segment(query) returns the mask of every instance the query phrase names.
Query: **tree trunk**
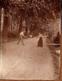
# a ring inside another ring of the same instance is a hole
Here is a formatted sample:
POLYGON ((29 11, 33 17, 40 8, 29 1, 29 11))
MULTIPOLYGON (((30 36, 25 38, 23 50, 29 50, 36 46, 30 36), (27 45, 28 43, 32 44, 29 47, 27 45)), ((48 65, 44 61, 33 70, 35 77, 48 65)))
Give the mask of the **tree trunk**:
POLYGON ((4 8, 1 8, 1 33, 3 31, 4 21, 4 8))

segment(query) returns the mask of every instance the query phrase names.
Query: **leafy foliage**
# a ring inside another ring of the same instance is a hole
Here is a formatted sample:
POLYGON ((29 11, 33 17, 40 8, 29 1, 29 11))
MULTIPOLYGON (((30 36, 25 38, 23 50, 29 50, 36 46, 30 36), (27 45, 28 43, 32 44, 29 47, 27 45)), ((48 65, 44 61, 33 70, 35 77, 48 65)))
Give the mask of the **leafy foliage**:
POLYGON ((57 11, 58 12, 60 10, 59 6, 59 2, 61 1, 57 0, 0 0, 0 6, 3 6, 5 8, 12 7, 10 6, 14 7, 18 7, 19 9, 23 9, 25 14, 28 14, 28 16, 35 16, 33 15, 41 17, 39 16, 45 16, 47 13, 47 15, 50 14, 52 15, 54 11, 55 15, 57 11))
POLYGON ((56 19, 58 15, 58 14, 60 11, 60 5, 59 7, 60 0, 0 0, 0 6, 3 7, 8 10, 9 13, 13 15, 16 15, 16 19, 18 15, 19 17, 19 21, 20 19, 20 18, 25 19, 27 23, 27 25, 30 24, 30 28, 32 28, 33 25, 35 29, 37 28, 38 30, 40 26, 41 28, 42 24, 47 24, 48 23, 50 19, 56 19))

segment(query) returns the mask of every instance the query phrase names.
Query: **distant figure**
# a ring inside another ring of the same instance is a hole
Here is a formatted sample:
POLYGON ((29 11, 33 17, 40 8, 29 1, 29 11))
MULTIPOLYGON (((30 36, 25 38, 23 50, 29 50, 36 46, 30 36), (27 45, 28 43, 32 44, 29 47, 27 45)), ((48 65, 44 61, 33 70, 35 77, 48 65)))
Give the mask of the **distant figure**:
POLYGON ((38 46, 39 47, 43 47, 43 41, 42 34, 39 34, 38 46))
POLYGON ((57 35, 54 40, 54 43, 60 43, 60 35, 58 31, 57 35))
POLYGON ((20 40, 23 46, 24 44, 23 40, 24 38, 24 31, 22 31, 21 33, 20 31, 19 38, 17 44, 21 43, 20 42, 20 40))
MULTIPOLYGON (((60 44, 60 35, 58 31, 57 35, 54 40, 54 43, 59 44, 60 44)), ((59 46, 61 45, 57 45, 55 46, 59 46)))

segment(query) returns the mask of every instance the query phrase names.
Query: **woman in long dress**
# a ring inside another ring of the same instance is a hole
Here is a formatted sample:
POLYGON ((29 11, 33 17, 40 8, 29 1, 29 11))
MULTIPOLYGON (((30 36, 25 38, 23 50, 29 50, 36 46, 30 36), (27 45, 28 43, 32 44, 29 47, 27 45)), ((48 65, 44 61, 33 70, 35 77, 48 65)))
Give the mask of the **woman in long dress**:
POLYGON ((39 47, 43 47, 43 41, 42 34, 39 34, 38 46, 39 47))

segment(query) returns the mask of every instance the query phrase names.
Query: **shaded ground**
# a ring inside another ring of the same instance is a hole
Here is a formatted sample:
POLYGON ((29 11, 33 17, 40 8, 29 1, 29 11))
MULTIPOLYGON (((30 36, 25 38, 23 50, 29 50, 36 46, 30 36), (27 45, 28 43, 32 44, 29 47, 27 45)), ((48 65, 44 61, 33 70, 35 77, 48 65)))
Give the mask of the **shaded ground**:
POLYGON ((33 80, 31 79, 46 80, 52 80, 57 79, 57 76, 55 74, 55 70, 53 61, 52 54, 47 46, 46 39, 44 36, 43 39, 44 44, 43 48, 37 47, 37 45, 38 37, 36 37, 34 38, 25 39, 24 41, 25 45, 23 46, 21 43, 21 41, 19 45, 17 45, 17 41, 12 42, 8 43, 5 43, 4 45, 2 57, 3 63, 2 61, 3 65, 1 68, 2 70, 2 79, 22 79, 24 80, 29 79, 33 80))

